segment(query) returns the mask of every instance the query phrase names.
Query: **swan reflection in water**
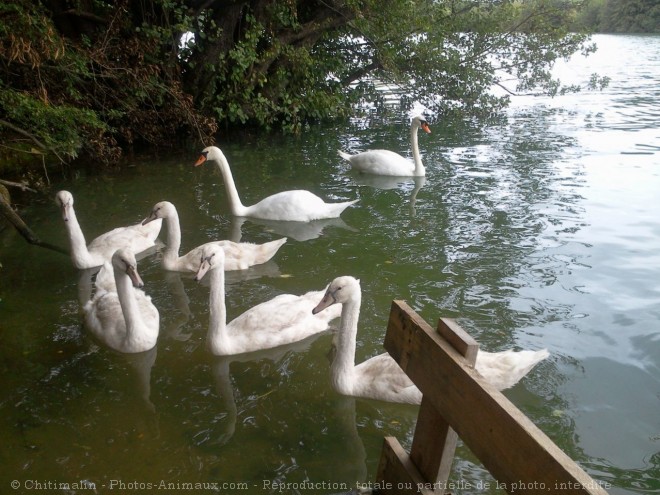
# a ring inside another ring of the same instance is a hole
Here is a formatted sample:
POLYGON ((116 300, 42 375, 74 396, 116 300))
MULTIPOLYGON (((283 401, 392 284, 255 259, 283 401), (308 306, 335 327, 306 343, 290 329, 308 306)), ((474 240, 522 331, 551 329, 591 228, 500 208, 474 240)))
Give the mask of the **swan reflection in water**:
POLYGON ((350 226, 341 218, 332 218, 303 222, 257 219, 253 218, 232 216, 230 237, 233 242, 239 242, 242 237, 242 226, 247 221, 251 222, 264 228, 266 232, 271 232, 276 235, 283 236, 301 242, 315 239, 323 235, 326 228, 338 228, 347 230, 353 232, 358 232, 358 230, 350 226))
POLYGON ((383 190, 389 190, 396 189, 405 190, 409 184, 413 184, 409 197, 409 212, 411 217, 414 217, 416 213, 415 207, 418 193, 423 188, 426 183, 426 177, 399 177, 372 175, 354 173, 350 175, 356 184, 383 190))
MULTIPOLYGON (((310 353, 310 348, 320 337, 335 331, 332 329, 327 332, 313 335, 304 340, 275 348, 230 356, 216 356, 212 358, 211 370, 216 392, 220 400, 218 412, 223 415, 222 420, 213 422, 212 430, 204 432, 206 440, 215 452, 218 447, 232 448, 236 447, 245 448, 241 427, 245 423, 247 430, 253 430, 255 426, 254 409, 256 402, 264 399, 272 392, 286 396, 288 391, 282 389, 282 384, 275 384, 264 393, 254 390, 239 392, 231 371, 232 365, 251 362, 261 366, 261 362, 272 363, 272 368, 280 369, 283 363, 291 358, 291 354, 310 353), (235 444, 230 443, 236 435, 235 444)), ((333 471, 332 476, 341 476, 341 480, 353 485, 356 481, 364 482, 368 479, 367 456, 363 441, 360 437, 356 417, 356 402, 354 398, 332 395, 328 397, 318 397, 314 399, 324 401, 326 414, 311 421, 316 425, 323 420, 322 430, 323 437, 316 449, 331 449, 330 453, 333 457, 342 456, 343 461, 341 472, 333 471)), ((304 426, 309 419, 303 409, 298 409, 287 419, 291 422, 286 431, 294 429, 296 424, 304 426), (305 417, 298 422, 294 419, 296 412, 305 417)), ((292 450, 307 447, 291 445, 292 450)), ((303 435, 308 436, 308 430, 303 435)))
POLYGON ((270 349, 265 349, 241 354, 222 356, 212 356, 211 371, 217 393, 220 398, 223 409, 227 415, 224 424, 224 429, 221 433, 217 431, 214 443, 221 445, 226 444, 235 433, 238 415, 238 408, 236 403, 230 368, 232 363, 242 363, 264 361, 269 361, 275 364, 279 363, 290 353, 300 353, 308 351, 312 343, 321 336, 331 331, 330 330, 312 335, 302 340, 270 349))

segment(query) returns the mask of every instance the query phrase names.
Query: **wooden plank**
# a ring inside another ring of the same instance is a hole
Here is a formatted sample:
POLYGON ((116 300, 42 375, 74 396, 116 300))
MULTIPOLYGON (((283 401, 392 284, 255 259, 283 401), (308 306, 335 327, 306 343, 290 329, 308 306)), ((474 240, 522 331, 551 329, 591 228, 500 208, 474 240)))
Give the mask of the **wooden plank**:
MULTIPOLYGON (((448 423, 427 398, 423 397, 419 412, 410 452, 410 458, 425 480, 438 487, 447 486, 450 477, 458 436, 448 423)), ((438 324, 438 331, 458 353, 465 357, 467 364, 474 365, 478 351, 478 343, 453 320, 441 319, 438 324)))
POLYGON ((432 495, 434 492, 424 489, 425 482, 405 451, 396 438, 392 437, 385 437, 382 451, 379 463, 375 486, 376 490, 379 495, 432 495))
POLYGON ((439 412, 456 431, 460 437, 498 481, 498 487, 510 493, 541 494, 560 492, 564 495, 606 495, 606 491, 560 449, 517 408, 469 366, 458 352, 414 312, 405 302, 394 300, 384 346, 439 412))
POLYGON ((425 480, 429 483, 439 487, 447 486, 453 461, 458 438, 457 434, 438 412, 431 401, 424 396, 418 415, 410 453, 410 459, 425 480))
POLYGON ((455 320, 447 318, 440 318, 438 323, 437 330, 440 335, 460 354, 464 357, 467 363, 472 366, 475 364, 479 348, 478 344, 455 320))

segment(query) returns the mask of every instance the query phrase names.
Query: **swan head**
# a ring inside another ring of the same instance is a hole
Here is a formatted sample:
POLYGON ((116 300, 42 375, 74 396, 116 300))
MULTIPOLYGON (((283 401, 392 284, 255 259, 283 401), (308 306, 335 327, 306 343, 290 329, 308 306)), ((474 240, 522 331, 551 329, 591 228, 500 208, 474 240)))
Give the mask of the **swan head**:
POLYGON ((412 119, 412 126, 415 130, 420 128, 425 131, 425 132, 430 134, 431 132, 429 125, 424 116, 418 115, 412 119))
POLYGON ((199 282, 209 270, 217 269, 224 270, 224 266, 225 254, 223 249, 219 246, 211 244, 204 247, 201 254, 200 266, 195 277, 195 281, 199 282))
POLYGON ((359 293, 361 289, 359 280, 351 276, 341 276, 333 280, 328 287, 322 299, 316 307, 311 311, 314 315, 334 304, 343 304, 350 300, 356 292, 359 293))
POLYGON ((201 165, 208 161, 219 161, 226 160, 225 156, 219 148, 215 146, 210 146, 203 149, 194 165, 196 167, 201 165))
POLYGON ((148 217, 143 220, 142 225, 145 225, 150 222, 156 220, 160 218, 167 218, 175 208, 171 202, 167 201, 163 201, 154 205, 152 210, 148 217))
POLYGON ((112 257, 112 264, 115 269, 126 274, 131 280, 134 287, 141 288, 145 285, 144 284, 137 270, 137 262, 134 253, 129 249, 122 248, 116 251, 112 257))
POLYGON ((58 205, 61 211, 62 216, 65 222, 69 221, 70 211, 73 206, 74 200, 72 195, 69 191, 63 190, 57 193, 55 199, 56 204, 58 205))

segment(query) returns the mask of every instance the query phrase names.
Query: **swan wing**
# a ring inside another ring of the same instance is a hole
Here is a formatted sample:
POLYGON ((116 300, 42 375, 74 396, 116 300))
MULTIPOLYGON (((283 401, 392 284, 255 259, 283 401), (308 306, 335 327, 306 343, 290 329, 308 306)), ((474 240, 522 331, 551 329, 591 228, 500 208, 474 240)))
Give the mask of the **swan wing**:
POLYGON ((421 400, 421 393, 410 379, 402 370, 393 358, 388 353, 383 353, 361 363, 355 367, 355 380, 354 395, 369 398, 401 403, 419 404, 421 400))
POLYGON ((154 347, 159 333, 159 312, 145 293, 138 289, 133 289, 142 321, 141 329, 128 337, 126 324, 117 293, 103 290, 99 290, 93 299, 87 302, 83 308, 86 326, 96 339, 113 349, 122 352, 132 353, 145 351, 154 347))
POLYGON ((99 291, 93 299, 87 302, 83 309, 85 314, 85 322, 87 327, 97 340, 114 349, 120 349, 126 334, 126 327, 117 292, 99 291))
POLYGON ((222 248, 225 253, 225 260, 224 267, 225 271, 244 270, 252 266, 264 263, 272 258, 287 240, 285 237, 281 239, 261 244, 246 243, 244 242, 238 243, 227 240, 208 242, 193 249, 184 255, 178 258, 174 266, 166 268, 181 271, 197 272, 200 266, 202 256, 206 249, 211 245, 216 245, 222 248))
POLYGON ((230 241, 220 241, 225 252, 225 271, 246 269, 252 266, 265 263, 273 257, 279 249, 287 240, 286 238, 276 240, 260 244, 256 244, 244 242, 238 243, 230 241))
POLYGON ((313 315, 312 310, 323 295, 323 291, 314 291, 301 296, 286 294, 279 295, 246 311, 231 322, 227 326, 233 340, 238 344, 242 341, 241 347, 246 349, 242 352, 251 350, 271 348, 298 341, 317 333, 327 330, 330 320, 339 316, 341 307, 326 314, 313 315))
POLYGON ((348 160, 352 168, 357 171, 370 174, 396 176, 413 176, 415 167, 413 162, 394 152, 387 150, 370 150, 352 155, 342 154, 342 157, 348 160))
POLYGON ((310 221, 320 219, 337 217, 350 205, 354 204, 357 200, 347 202, 331 203, 324 202, 320 197, 306 190, 293 190, 281 192, 265 198, 258 203, 247 208, 247 215, 268 220, 301 221, 310 221))
POLYGON ((97 237, 89 243, 88 250, 92 255, 100 256, 103 260, 110 259, 115 251, 121 248, 127 248, 138 254, 154 246, 154 245, 162 224, 162 219, 159 219, 146 225, 139 224, 123 227, 119 227, 105 233, 97 237))

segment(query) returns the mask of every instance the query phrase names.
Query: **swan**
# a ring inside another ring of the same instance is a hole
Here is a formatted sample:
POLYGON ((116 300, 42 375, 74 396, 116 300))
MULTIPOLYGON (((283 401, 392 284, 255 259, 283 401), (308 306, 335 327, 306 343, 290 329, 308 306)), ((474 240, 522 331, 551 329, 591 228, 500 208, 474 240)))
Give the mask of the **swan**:
POLYGON ((84 309, 86 326, 97 339, 116 351, 127 353, 137 353, 149 350, 155 346, 159 332, 159 313, 149 297, 140 288, 144 285, 137 271, 137 264, 134 253, 129 249, 119 249, 112 255, 112 265, 117 292, 99 289, 93 298, 85 304, 84 309))
POLYGON ((325 291, 311 291, 301 296, 283 294, 251 308, 230 322, 226 322, 224 255, 223 249, 214 245, 205 246, 201 266, 195 278, 199 282, 210 269, 209 328, 207 339, 210 350, 215 356, 232 355, 272 348, 299 341, 328 329, 330 321, 338 317, 341 311, 340 307, 324 315, 312 315, 312 309, 325 291))
POLYGON ((221 171, 229 201, 232 214, 241 217, 250 217, 268 220, 275 220, 308 222, 314 220, 339 217, 347 207, 357 202, 358 200, 334 203, 327 203, 317 196, 307 190, 295 190, 285 191, 266 197, 256 204, 251 206, 245 206, 241 203, 227 159, 218 147, 211 146, 205 148, 194 165, 198 166, 208 161, 215 161, 221 171))
POLYGON ((427 122, 422 116, 417 116, 412 119, 410 131, 410 138, 412 149, 414 163, 400 155, 394 152, 387 150, 369 150, 352 155, 340 150, 338 152, 341 157, 349 162, 353 169, 363 173, 390 176, 411 176, 416 177, 425 176, 425 170, 420 156, 418 142, 418 129, 423 129, 426 133, 430 133, 431 131, 427 122))
MULTIPOLYGON (((355 366, 355 351, 361 300, 361 290, 359 280, 349 276, 335 278, 329 285, 325 294, 313 311, 314 315, 337 303, 342 305, 340 328, 338 332, 336 354, 331 366, 331 377, 333 385, 338 392, 344 395, 368 398, 401 403, 420 404, 423 395, 388 353, 379 354, 355 366)), ((513 386, 539 362, 549 356, 546 349, 538 351, 514 351, 510 350, 499 353, 478 352, 475 367, 484 377, 490 383, 500 390, 513 386)))
POLYGON ((72 194, 68 191, 63 190, 56 193, 55 203, 60 207, 63 219, 68 233, 71 249, 71 256, 74 266, 79 269, 86 269, 100 266, 111 259, 114 252, 121 248, 128 248, 135 253, 138 254, 154 246, 162 225, 162 219, 145 227, 140 223, 129 226, 116 228, 99 236, 86 245, 85 238, 77 219, 75 211, 73 207, 74 201, 72 194))
POLYGON ((255 265, 262 264, 271 259, 288 239, 284 238, 262 244, 238 243, 226 240, 220 241, 215 241, 198 246, 182 256, 178 256, 181 243, 181 232, 179 218, 176 208, 171 202, 163 201, 156 204, 147 218, 143 221, 145 225, 153 221, 161 221, 165 218, 167 229, 167 247, 164 252, 162 262, 164 269, 172 271, 180 271, 195 272, 199 269, 203 250, 207 246, 213 244, 223 247, 225 253, 225 270, 243 270, 255 265))

